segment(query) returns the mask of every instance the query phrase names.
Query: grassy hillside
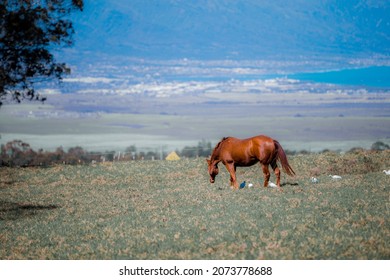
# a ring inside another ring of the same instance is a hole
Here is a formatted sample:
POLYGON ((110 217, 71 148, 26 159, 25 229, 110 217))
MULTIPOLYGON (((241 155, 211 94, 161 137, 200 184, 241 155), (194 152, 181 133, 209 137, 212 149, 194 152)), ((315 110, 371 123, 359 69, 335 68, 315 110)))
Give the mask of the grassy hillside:
POLYGON ((282 176, 283 192, 261 187, 263 179, 259 166, 238 169, 238 179, 254 183, 254 187, 233 191, 228 187, 229 177, 223 166, 214 186, 209 184, 205 159, 183 160, 175 162, 155 161, 112 163, 87 166, 57 166, 49 168, 0 169, 0 259, 390 259, 390 236, 389 205, 390 177, 381 172, 390 167, 389 150, 379 153, 359 151, 342 155, 331 153, 296 156, 288 158, 298 176, 294 178, 282 176), (343 178, 338 181, 332 181, 328 174, 340 174, 343 178), (309 178, 314 175, 319 179, 319 184, 312 184, 309 178))

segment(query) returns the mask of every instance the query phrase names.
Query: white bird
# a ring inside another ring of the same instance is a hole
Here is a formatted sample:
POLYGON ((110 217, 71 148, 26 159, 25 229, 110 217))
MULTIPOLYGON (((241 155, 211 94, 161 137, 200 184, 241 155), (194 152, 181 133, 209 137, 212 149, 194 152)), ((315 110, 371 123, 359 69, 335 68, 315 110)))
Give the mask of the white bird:
POLYGON ((390 170, 383 170, 383 171, 386 175, 390 175, 390 170))
POLYGON ((254 184, 250 183, 248 185, 249 188, 253 187, 253 185, 254 184))
POLYGON ((342 177, 338 175, 330 175, 328 176, 335 180, 341 179, 342 177))
POLYGON ((318 183, 319 181, 317 178, 313 177, 311 177, 311 182, 314 183, 318 183))
POLYGON ((269 181, 268 186, 272 188, 277 188, 277 185, 271 182, 270 183, 269 181))

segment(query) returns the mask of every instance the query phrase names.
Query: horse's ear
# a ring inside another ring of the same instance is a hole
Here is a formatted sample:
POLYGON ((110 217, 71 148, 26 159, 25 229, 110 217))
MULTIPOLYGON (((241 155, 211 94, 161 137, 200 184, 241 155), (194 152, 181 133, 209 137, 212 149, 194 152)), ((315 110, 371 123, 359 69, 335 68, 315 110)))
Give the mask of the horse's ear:
POLYGON ((211 159, 207 158, 206 159, 206 163, 207 162, 209 166, 211 162, 211 159))

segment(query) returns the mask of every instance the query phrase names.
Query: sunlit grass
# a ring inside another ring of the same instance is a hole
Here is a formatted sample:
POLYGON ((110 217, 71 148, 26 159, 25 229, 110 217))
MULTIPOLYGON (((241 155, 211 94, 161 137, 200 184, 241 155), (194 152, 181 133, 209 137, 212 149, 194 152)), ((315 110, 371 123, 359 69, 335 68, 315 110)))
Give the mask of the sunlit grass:
POLYGON ((390 177, 380 172, 390 165, 389 152, 374 153, 359 152, 342 155, 331 153, 290 157, 290 162, 298 176, 294 178, 283 176, 282 180, 284 192, 262 188, 263 176, 259 166, 238 169, 238 179, 253 183, 254 187, 232 192, 229 186, 229 176, 223 166, 214 186, 209 183, 205 159, 183 160, 175 162, 147 161, 102 164, 87 166, 57 166, 49 168, 0 169, 0 259, 390 259, 389 193, 390 177), (342 174, 342 180, 333 181, 328 174, 342 174), (317 176, 319 184, 311 184, 310 176, 317 176))

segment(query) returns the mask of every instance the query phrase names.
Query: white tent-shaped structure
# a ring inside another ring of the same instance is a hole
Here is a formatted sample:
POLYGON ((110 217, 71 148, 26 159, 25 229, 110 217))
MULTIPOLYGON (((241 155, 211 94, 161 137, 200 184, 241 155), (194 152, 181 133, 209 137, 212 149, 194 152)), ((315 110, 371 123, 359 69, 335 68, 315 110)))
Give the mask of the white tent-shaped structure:
POLYGON ((169 153, 165 159, 168 160, 180 160, 180 158, 175 151, 172 151, 170 154, 169 153))

